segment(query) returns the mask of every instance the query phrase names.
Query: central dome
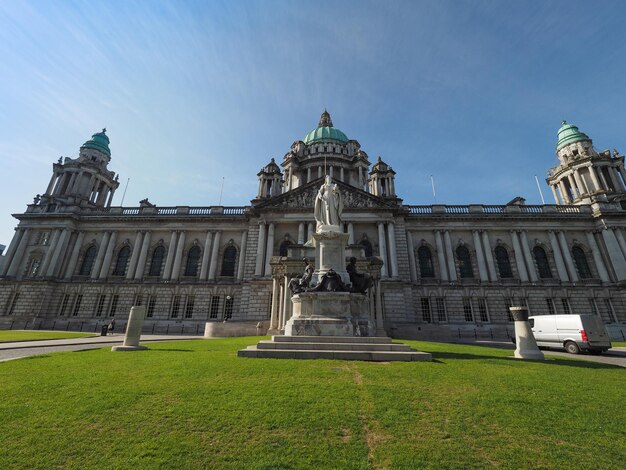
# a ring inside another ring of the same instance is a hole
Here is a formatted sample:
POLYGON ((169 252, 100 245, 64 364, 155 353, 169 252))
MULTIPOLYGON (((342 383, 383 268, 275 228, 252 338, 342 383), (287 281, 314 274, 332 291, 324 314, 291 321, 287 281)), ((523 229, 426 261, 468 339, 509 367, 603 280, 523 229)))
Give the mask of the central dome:
POLYGON ((587 141, 591 139, 583 132, 579 131, 578 127, 572 124, 568 124, 565 120, 562 123, 562 127, 558 131, 558 141, 556 147, 557 151, 563 147, 572 143, 582 141, 587 141))
POLYGON ((91 139, 84 143, 82 147, 94 149, 104 153, 108 156, 112 155, 111 154, 109 147, 110 140, 106 134, 106 128, 101 131, 103 132, 93 134, 91 139))
POLYGON ((304 137, 303 142, 308 144, 320 141, 334 141, 342 143, 345 143, 349 140, 345 134, 338 129, 333 127, 332 121, 329 113, 325 110, 322 114, 317 128, 311 131, 304 137))

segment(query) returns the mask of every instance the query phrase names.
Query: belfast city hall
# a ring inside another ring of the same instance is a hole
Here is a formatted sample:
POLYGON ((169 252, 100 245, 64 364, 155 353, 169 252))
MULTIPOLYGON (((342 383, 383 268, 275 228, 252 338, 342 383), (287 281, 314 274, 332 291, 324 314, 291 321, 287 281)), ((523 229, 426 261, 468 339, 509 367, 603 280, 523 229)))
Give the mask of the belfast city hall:
POLYGON ((504 205, 411 205, 411 194, 396 194, 393 160, 371 159, 358 143, 335 126, 325 110, 316 128, 292 144, 282 161, 270 161, 258 171, 258 186, 249 206, 159 207, 145 199, 133 207, 112 206, 111 201, 119 184, 117 175, 108 168, 112 157, 105 129, 80 146, 79 156, 55 161, 50 182, 40 181, 42 193, 21 213, 13 215, 18 221, 12 241, 0 259, 0 328, 32 328, 95 331, 113 317, 123 326, 133 305, 146 306, 145 332, 203 334, 207 328, 216 336, 279 333, 292 314, 290 279, 301 276, 306 257, 315 265, 316 252, 311 239, 315 229, 314 206, 316 194, 328 175, 343 196, 342 228, 347 235, 346 258, 354 258, 359 271, 370 275, 374 283, 367 291, 369 314, 381 319, 387 334, 393 337, 433 339, 476 338, 504 338, 514 331, 509 306, 527 306, 531 315, 591 313, 600 316, 614 339, 626 336, 626 198, 624 158, 617 150, 596 150, 589 136, 565 121, 555 135, 557 160, 545 179, 553 191, 554 204, 528 205, 519 197, 504 205))

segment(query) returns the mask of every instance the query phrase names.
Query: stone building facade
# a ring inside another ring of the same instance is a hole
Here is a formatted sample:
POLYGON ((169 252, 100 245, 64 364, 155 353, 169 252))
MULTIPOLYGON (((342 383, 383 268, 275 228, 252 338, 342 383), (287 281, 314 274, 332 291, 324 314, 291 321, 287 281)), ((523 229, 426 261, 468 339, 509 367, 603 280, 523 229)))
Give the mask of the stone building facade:
POLYGON ((457 337, 503 337, 513 332, 507 306, 526 304, 531 314, 592 313, 601 316, 615 339, 626 335, 626 198, 624 157, 616 151, 596 152, 589 137, 565 121, 559 131, 556 152, 560 163, 548 172, 547 181, 554 191, 556 205, 526 205, 520 197, 505 205, 407 205, 396 195, 394 169, 379 158, 372 164, 358 143, 333 126, 330 115, 324 111, 317 127, 300 140, 294 142, 279 166, 273 159, 259 171, 257 195, 247 207, 158 207, 145 200, 137 207, 111 207, 112 197, 118 186, 118 176, 108 169, 111 154, 105 129, 81 146, 79 156, 57 161, 45 193, 37 196, 24 213, 15 215, 19 222, 14 238, 0 262, 0 327, 55 328, 90 331, 114 317, 123 325, 131 306, 141 304, 147 307, 146 331, 202 333, 206 322, 213 322, 223 334, 279 331, 291 315, 287 281, 301 272, 303 256, 315 257, 309 241, 315 226, 313 214, 314 197, 326 173, 340 186, 345 202, 343 221, 349 235, 347 253, 358 258, 358 267, 377 278, 370 295, 372 309, 377 309, 389 334, 398 337, 436 338, 457 337))

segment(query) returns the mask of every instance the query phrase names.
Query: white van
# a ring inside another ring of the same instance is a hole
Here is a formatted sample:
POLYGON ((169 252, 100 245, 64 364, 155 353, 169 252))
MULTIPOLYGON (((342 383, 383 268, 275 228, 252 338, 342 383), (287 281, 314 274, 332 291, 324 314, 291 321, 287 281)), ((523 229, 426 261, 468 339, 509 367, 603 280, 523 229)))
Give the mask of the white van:
POLYGON ((568 353, 577 354, 581 351, 587 351, 593 353, 603 353, 612 347, 609 337, 601 320, 598 316, 590 314, 575 315, 571 314, 566 315, 541 315, 529 317, 529 321, 538 346, 543 347, 565 349, 568 353))

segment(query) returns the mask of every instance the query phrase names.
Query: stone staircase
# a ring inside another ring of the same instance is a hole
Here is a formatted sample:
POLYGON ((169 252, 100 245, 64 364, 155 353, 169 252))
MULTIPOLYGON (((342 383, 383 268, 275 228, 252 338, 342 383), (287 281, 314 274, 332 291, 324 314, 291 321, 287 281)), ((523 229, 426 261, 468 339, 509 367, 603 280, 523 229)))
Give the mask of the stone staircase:
POLYGON ((272 340, 262 340, 257 344, 237 352, 239 357, 261 358, 298 359, 333 359, 389 362, 394 361, 432 361, 431 354, 417 351, 404 344, 392 342, 391 338, 385 337, 333 336, 282 336, 272 336, 272 340))

